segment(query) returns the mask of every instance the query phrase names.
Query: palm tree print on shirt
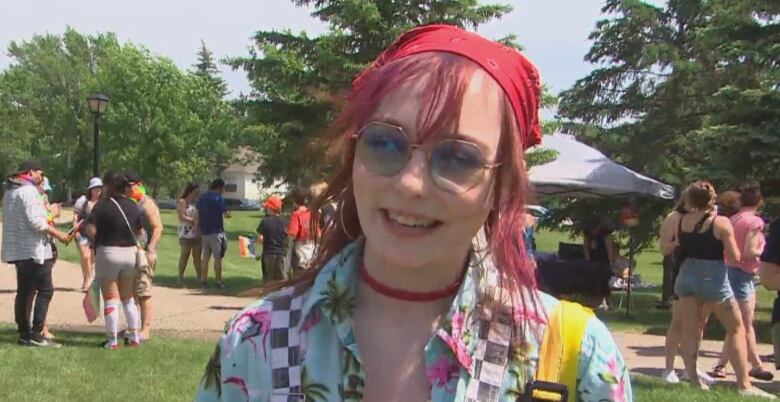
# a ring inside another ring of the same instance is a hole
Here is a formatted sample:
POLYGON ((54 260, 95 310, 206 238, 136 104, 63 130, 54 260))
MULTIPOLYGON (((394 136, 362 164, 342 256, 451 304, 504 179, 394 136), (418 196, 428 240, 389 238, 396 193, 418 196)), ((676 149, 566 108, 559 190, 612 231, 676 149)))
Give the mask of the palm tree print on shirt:
POLYGON ((349 290, 339 283, 336 278, 336 273, 334 272, 331 278, 328 280, 326 288, 322 293, 323 299, 322 309, 328 315, 330 320, 335 324, 339 323, 351 316, 354 305, 354 296, 350 295, 349 290))

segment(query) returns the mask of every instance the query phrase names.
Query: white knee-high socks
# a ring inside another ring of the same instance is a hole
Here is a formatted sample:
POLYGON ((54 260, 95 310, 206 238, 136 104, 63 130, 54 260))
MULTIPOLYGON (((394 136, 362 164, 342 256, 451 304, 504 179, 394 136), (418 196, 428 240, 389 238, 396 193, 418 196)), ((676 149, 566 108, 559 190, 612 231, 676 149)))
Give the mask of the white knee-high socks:
POLYGON ((119 317, 119 311, 120 301, 115 299, 105 300, 104 313, 105 327, 106 333, 108 337, 111 344, 116 344, 117 340, 118 325, 119 317))
POLYGON ((124 311, 127 322, 128 330, 132 333, 136 333, 140 327, 140 314, 137 306, 134 299, 132 298, 128 300, 123 302, 124 311))
POLYGON ((140 327, 140 314, 134 299, 130 299, 123 302, 115 299, 105 301, 104 315, 105 319, 105 330, 111 344, 117 344, 117 337, 119 322, 119 312, 120 304, 122 305, 127 322, 128 332, 131 337, 130 340, 138 341, 138 330, 140 327))

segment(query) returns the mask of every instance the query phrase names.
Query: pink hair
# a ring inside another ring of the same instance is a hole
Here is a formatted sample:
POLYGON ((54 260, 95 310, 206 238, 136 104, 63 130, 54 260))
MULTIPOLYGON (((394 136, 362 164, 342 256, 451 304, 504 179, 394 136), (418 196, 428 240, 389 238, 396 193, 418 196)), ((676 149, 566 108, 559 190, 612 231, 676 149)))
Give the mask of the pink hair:
MULTIPOLYGON (((347 99, 347 103, 331 128, 331 156, 338 158, 337 170, 327 182, 327 188, 317 199, 313 208, 313 224, 319 221, 316 216, 320 208, 333 201, 339 205, 332 225, 327 228, 321 238, 313 269, 292 281, 298 283, 313 280, 319 270, 348 244, 362 234, 358 219, 351 179, 356 144, 350 135, 364 126, 383 99, 404 84, 426 78, 418 129, 420 142, 442 135, 457 124, 466 88, 474 72, 481 67, 465 58, 448 53, 430 52, 411 56, 390 62, 362 77, 360 85, 347 99)), ((494 206, 484 225, 490 252, 500 272, 501 289, 509 290, 512 295, 513 305, 517 303, 516 295, 531 293, 536 287, 535 275, 524 250, 525 202, 529 191, 521 136, 508 99, 503 97, 501 132, 497 160, 503 164, 496 171, 494 183, 494 206)), ((520 297, 521 306, 514 305, 515 310, 528 311, 526 297, 520 297)), ((537 302, 533 296, 530 302, 536 306, 537 302)))

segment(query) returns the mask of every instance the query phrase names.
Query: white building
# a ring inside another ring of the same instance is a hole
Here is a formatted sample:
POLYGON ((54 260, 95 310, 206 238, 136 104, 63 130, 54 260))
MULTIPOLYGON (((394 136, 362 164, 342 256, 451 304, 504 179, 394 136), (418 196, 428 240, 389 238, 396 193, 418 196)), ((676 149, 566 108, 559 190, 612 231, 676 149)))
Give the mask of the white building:
POLYGON ((279 182, 275 182, 271 187, 263 187, 261 179, 258 179, 257 174, 258 169, 261 165, 258 157, 253 157, 253 151, 246 147, 242 147, 240 150, 235 162, 230 165, 222 172, 221 177, 225 180, 226 184, 225 192, 223 196, 230 199, 246 199, 260 202, 272 193, 276 193, 285 194, 288 190, 286 184, 279 182))

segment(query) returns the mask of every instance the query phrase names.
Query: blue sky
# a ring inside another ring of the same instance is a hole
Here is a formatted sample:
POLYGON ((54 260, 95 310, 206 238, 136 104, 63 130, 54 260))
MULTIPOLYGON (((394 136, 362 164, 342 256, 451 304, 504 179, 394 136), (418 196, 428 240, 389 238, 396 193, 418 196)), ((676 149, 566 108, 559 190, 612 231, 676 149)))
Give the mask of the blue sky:
MULTIPOLYGON (((218 1, 194 0, 74 1, 52 0, 25 0, 21 1, 6 1, 0 7, 0 68, 5 68, 10 62, 5 50, 11 40, 26 40, 36 33, 62 33, 68 24, 82 33, 115 32, 121 40, 143 45, 156 54, 167 56, 182 68, 188 68, 194 63, 201 38, 218 57, 246 55, 253 33, 260 30, 289 28, 295 31, 304 30, 312 34, 322 33, 327 27, 311 17, 308 9, 295 7, 290 0, 226 0, 218 1)), ((499 37, 509 33, 517 34, 525 48, 527 56, 537 64, 544 82, 557 91, 568 88, 577 79, 587 74, 591 67, 582 60, 590 45, 587 37, 598 19, 601 0, 493 0, 514 5, 515 11, 501 20, 487 24, 480 28, 481 33, 490 37, 499 37)), ((247 81, 242 71, 234 72, 222 67, 233 96, 249 90, 247 81)))

